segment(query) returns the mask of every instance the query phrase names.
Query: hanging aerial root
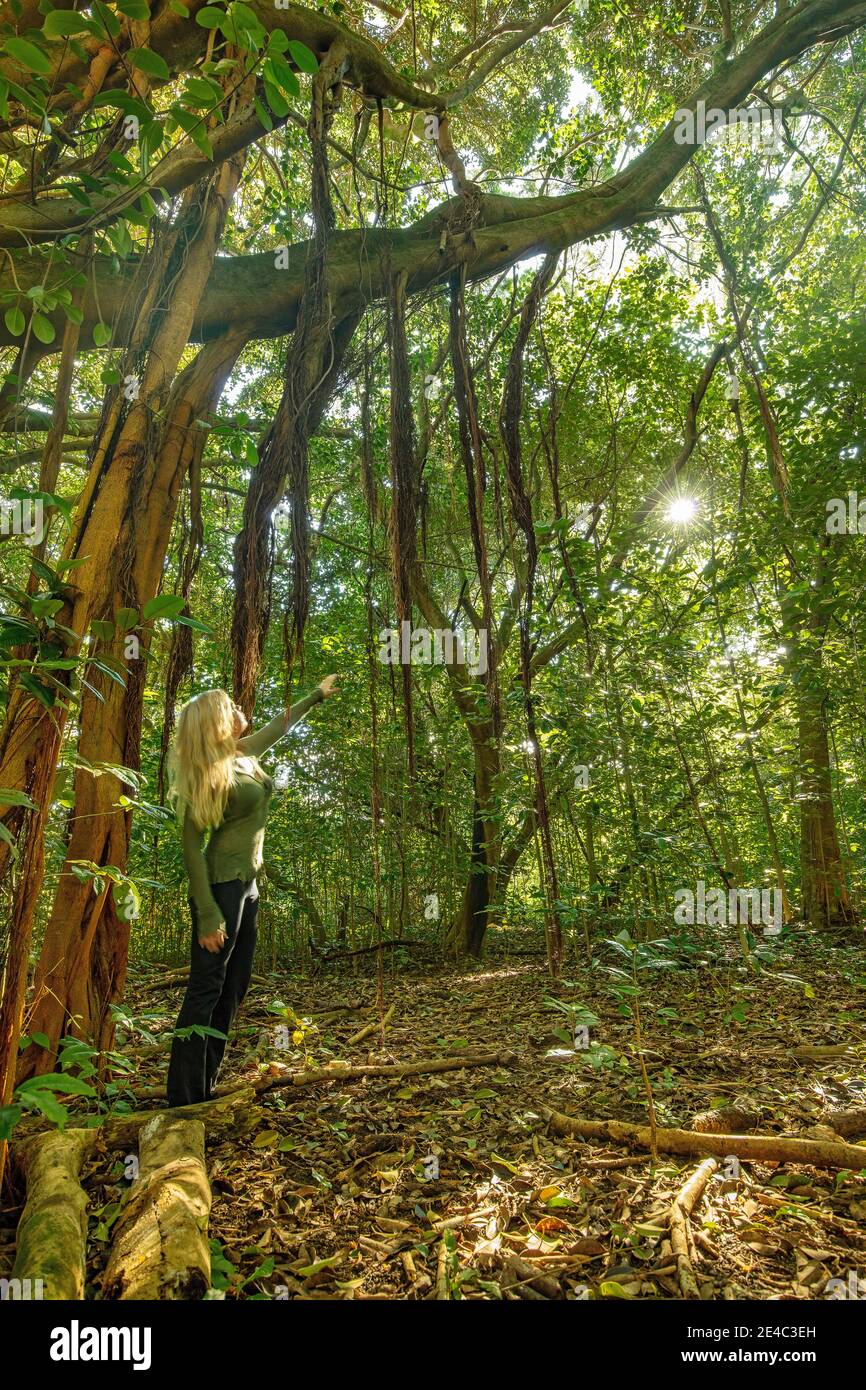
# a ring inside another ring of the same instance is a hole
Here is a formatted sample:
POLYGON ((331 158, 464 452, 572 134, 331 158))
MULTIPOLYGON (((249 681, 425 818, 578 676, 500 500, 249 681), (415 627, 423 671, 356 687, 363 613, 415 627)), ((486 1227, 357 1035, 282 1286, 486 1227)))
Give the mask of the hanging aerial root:
POLYGON ((496 672, 496 652, 493 640, 494 626, 491 582, 484 522, 484 498, 487 485, 478 412, 478 404, 467 342, 465 300, 466 266, 464 262, 458 275, 452 278, 450 288, 449 327, 449 344, 454 384, 454 398, 457 410, 458 434, 466 481, 468 510, 475 562, 482 599, 483 621, 489 637, 489 651, 487 683, 494 723, 498 728, 501 718, 496 672))
POLYGON ((26 1177, 27 1201, 18 1226, 16 1258, 11 1277, 24 1283, 25 1296, 47 1300, 78 1301, 84 1299, 87 1197, 78 1180, 83 1162, 95 1144, 95 1131, 80 1129, 68 1129, 64 1132, 50 1131, 26 1141, 15 1149, 16 1162, 26 1177))
POLYGON ((232 631, 235 698, 248 714, 252 713, 257 675, 270 618, 270 582, 274 553, 271 515, 284 496, 289 502, 291 597, 284 621, 284 640, 287 656, 287 686, 291 681, 296 659, 301 658, 310 602, 309 441, 316 430, 337 384, 346 353, 363 309, 359 306, 336 317, 328 284, 328 253, 335 222, 330 190, 327 135, 340 95, 346 59, 345 46, 334 43, 314 78, 308 130, 312 165, 311 195, 314 235, 309 242, 295 331, 288 354, 281 399, 273 420, 261 442, 244 509, 244 523, 235 545, 235 596, 232 631))
POLYGON ((684 1298, 699 1299, 700 1294, 693 1268, 693 1243, 690 1226, 690 1216, 708 1181, 717 1170, 718 1164, 716 1158, 707 1158, 700 1164, 680 1190, 671 1207, 669 1218, 672 1252, 676 1260, 678 1282, 684 1298))
MULTIPOLYGON (((405 322, 407 275, 403 272, 391 277, 388 311, 388 337, 390 380, 390 472, 393 501, 390 516, 390 544, 393 582, 398 623, 410 622, 417 569, 417 536, 420 500, 420 473, 416 444, 411 389, 411 379, 405 322)), ((402 670, 408 765, 410 776, 414 767, 411 665, 403 661, 402 670)))
MULTIPOLYGON (((655 1131, 656 1147, 663 1152, 691 1155, 709 1154, 723 1159, 732 1156, 755 1162, 800 1163, 822 1168, 866 1170, 866 1148, 840 1142, 798 1139, 774 1135, 753 1135, 711 1134, 657 1127, 655 1131)), ((570 1117, 542 1106, 538 1112, 558 1134, 630 1145, 650 1150, 652 1139, 650 1127, 633 1125, 614 1121, 596 1121, 570 1117)))
POLYGON ((201 1121, 182 1119, 159 1113, 141 1128, 139 1136, 139 1174, 131 1190, 128 1202, 114 1227, 111 1250, 103 1281, 104 1298, 126 1300, 161 1300, 201 1298, 210 1286, 210 1255, 207 1232, 212 1197, 204 1160, 205 1129, 201 1121))

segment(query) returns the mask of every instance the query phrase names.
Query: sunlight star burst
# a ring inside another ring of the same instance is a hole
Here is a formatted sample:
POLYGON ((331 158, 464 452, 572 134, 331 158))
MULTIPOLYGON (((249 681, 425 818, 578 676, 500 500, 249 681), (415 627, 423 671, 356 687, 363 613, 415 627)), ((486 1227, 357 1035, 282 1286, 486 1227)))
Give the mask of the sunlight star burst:
POLYGON ((687 497, 681 497, 674 500, 667 509, 666 518, 669 522, 678 525, 686 525, 695 519, 699 509, 699 504, 695 499, 687 497))

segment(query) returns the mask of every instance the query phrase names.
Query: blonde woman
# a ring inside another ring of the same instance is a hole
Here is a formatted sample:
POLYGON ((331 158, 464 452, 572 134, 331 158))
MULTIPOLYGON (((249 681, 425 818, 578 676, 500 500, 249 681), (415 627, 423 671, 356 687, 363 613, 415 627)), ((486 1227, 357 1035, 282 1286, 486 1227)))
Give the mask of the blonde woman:
MULTIPOLYGON (((243 736, 247 719, 224 690, 207 691, 190 700, 180 711, 172 755, 172 787, 170 795, 182 830, 183 855, 190 886, 189 901, 193 924, 190 979, 176 1026, 178 1030, 199 1024, 227 1035, 252 975, 258 905, 256 873, 261 866, 265 824, 274 785, 257 760, 315 705, 335 693, 336 675, 330 675, 309 695, 251 735, 243 736)), ((169 1106, 193 1104, 211 1097, 226 1045, 224 1038, 194 1034, 173 1039, 167 1086, 169 1106)))

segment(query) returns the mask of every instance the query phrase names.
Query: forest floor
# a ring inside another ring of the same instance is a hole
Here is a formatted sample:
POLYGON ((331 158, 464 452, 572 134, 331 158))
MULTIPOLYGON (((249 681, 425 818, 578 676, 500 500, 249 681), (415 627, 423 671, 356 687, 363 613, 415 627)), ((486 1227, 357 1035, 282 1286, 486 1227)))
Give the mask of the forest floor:
MULTIPOLYGON (((647 1124, 649 1085, 658 1126, 823 1138, 829 1112, 866 1106, 866 949, 794 932, 757 977, 709 949, 629 977, 571 962, 558 984, 551 981, 541 958, 519 956, 460 969, 436 963, 385 964, 379 993, 373 956, 305 978, 284 974, 255 977, 221 1078, 232 1083, 336 1062, 381 1064, 501 1053, 501 1061, 431 1074, 336 1080, 260 1093, 239 1131, 208 1145, 215 1288, 226 1298, 681 1298, 669 1227, 671 1205, 701 1160, 579 1141, 549 1133, 542 1106, 583 1118, 647 1124), (351 1045, 349 1038, 393 1007, 385 1030, 351 1045), (633 1004, 638 999, 645 1078, 638 1059, 633 1004)), ((820 1299, 866 1275, 866 1174, 775 1162, 721 1160, 691 1214, 691 1262, 701 1299, 820 1299)), ((126 1189, 122 1163, 102 1155, 84 1171, 90 1201, 89 1286, 94 1297, 126 1189)), ((155 1036, 174 1022, 183 987, 159 988, 158 973, 136 975, 128 1002, 137 1024, 155 1036)), ((152 1046, 136 1061, 135 1095, 146 1096, 164 1084, 165 1056, 152 1046)))

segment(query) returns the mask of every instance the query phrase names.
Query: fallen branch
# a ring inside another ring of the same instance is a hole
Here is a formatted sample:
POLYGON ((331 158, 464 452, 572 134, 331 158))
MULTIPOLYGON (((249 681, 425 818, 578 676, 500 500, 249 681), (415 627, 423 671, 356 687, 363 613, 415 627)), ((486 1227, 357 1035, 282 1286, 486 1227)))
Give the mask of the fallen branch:
POLYGON ((363 1007, 360 1003, 353 1006, 344 1005, 319 1014, 313 1013, 311 1017, 316 1027, 320 1029, 328 1026, 338 1021, 343 1022, 344 1020, 343 1015, 348 1012, 357 1012, 363 1007))
POLYGON ((444 1238, 440 1243, 438 1248, 437 1269, 435 1285, 435 1297, 437 1301, 446 1301, 450 1299, 447 1275, 447 1247, 444 1238))
MULTIPOLYGON (((796 1162, 825 1168, 866 1170, 866 1148, 843 1143, 799 1139, 773 1135, 758 1135, 704 1134, 686 1130, 657 1128, 657 1143, 660 1151, 689 1155, 709 1155, 724 1158, 730 1155, 757 1162, 796 1162)), ((573 1118, 540 1106, 538 1112, 558 1134, 630 1144, 650 1150, 650 1128, 613 1121, 593 1121, 573 1118)))
POLYGON ((348 1040, 347 1046, 352 1046, 362 1041, 381 1028, 383 1033, 390 1022, 395 1012, 396 1004, 392 1004, 381 1020, 375 1020, 361 1029, 348 1040))
POLYGON ((201 1298, 210 1286, 210 1256, 207 1228, 211 1204, 211 1192, 204 1161, 205 1128, 200 1120, 181 1119, 159 1112, 141 1129, 139 1137, 140 1170, 128 1200, 114 1228, 110 1254, 103 1281, 103 1294, 106 1299, 135 1300, 168 1300, 201 1298))
POLYGON ((850 1044, 839 1044, 837 1045, 803 1045, 792 1050, 790 1054, 794 1059, 820 1059, 827 1058, 856 1057, 857 1053, 850 1044))
POLYGON ((18 1226, 16 1255, 12 1278, 31 1281, 27 1296, 48 1300, 79 1301, 84 1299, 87 1219, 86 1215, 87 1197, 79 1182, 80 1169, 95 1142, 94 1132, 82 1129, 68 1129, 64 1132, 51 1131, 38 1135, 16 1147, 15 1158, 27 1180, 27 1201, 18 1226))
POLYGON ((691 1250, 692 1244, 689 1218, 695 1205, 700 1198, 709 1179, 717 1169, 718 1165, 716 1158, 708 1158, 703 1161, 680 1190, 671 1207, 670 1214, 670 1237, 673 1254, 676 1260, 678 1282, 684 1299, 700 1299, 700 1294, 692 1265, 691 1250))
MULTIPOLYGON (((143 993, 156 992, 167 989, 171 989, 188 983, 189 977, 189 968, 185 967, 174 971, 157 979, 146 982, 139 986, 139 991, 143 993)), ((260 975, 252 975, 250 978, 252 983, 267 987, 272 986, 273 982, 260 975)))
POLYGON ((362 948, 339 952, 327 950, 317 954, 317 960, 327 962, 354 957, 373 952, 386 947, 419 947, 425 943, 417 941, 400 938, 384 940, 362 948))
MULTIPOLYGON (((301 1087, 334 1080, 339 1081, 355 1080, 367 1077, 388 1077, 401 1078, 406 1076, 457 1070, 469 1067, 493 1065, 506 1065, 513 1060, 512 1054, 505 1051, 481 1054, 467 1054, 461 1057, 423 1060, 389 1064, 370 1064, 354 1066, 333 1064, 317 1069, 264 1077, 253 1081, 253 1087, 257 1093, 276 1088, 288 1086, 301 1087)), ((230 1095, 227 1084, 226 1091, 221 1093, 230 1095)))

